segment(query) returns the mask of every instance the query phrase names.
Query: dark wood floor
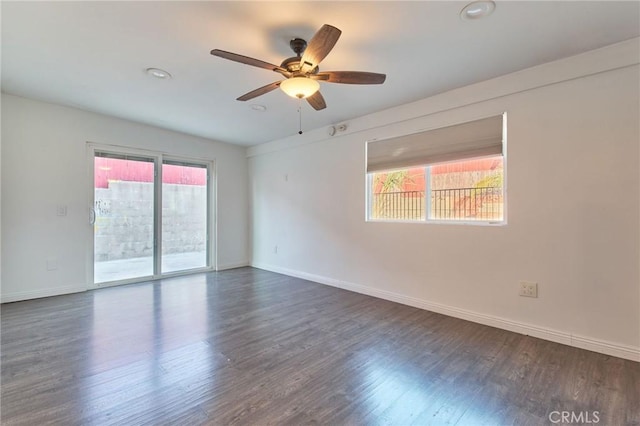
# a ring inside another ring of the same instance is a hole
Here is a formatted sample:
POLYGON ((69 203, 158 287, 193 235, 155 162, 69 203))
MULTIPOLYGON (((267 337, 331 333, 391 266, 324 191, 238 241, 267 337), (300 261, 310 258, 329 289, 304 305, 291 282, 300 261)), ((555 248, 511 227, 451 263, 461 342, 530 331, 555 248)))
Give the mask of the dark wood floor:
POLYGON ((1 415, 3 424, 39 425, 224 424, 261 425, 265 424, 523 425, 554 424, 548 419, 561 420, 563 411, 603 425, 640 425, 640 364, 508 332, 294 278, 250 268, 225 271, 2 305, 1 320, 2 366, 1 415))

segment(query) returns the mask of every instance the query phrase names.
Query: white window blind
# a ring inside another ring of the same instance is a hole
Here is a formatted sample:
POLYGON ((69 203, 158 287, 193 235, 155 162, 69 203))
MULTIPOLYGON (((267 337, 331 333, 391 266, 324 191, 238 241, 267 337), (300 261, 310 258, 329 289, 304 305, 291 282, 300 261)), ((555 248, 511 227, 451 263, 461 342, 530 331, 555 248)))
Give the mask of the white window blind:
POLYGON ((486 156, 503 154, 503 114, 460 124, 403 136, 383 140, 367 142, 367 173, 419 166, 486 156))

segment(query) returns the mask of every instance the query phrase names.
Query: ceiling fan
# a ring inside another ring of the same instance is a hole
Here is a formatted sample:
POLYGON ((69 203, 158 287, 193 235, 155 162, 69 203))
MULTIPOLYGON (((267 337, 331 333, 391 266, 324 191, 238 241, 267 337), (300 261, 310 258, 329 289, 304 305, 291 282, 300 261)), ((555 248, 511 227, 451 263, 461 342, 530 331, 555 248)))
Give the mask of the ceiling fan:
POLYGON ((331 83, 354 84, 382 84, 386 78, 385 74, 355 71, 331 71, 319 72, 318 64, 328 55, 340 37, 341 30, 325 23, 308 42, 297 37, 290 41, 290 46, 296 56, 285 59, 280 66, 249 57, 217 49, 211 51, 211 55, 276 72, 287 78, 269 84, 242 95, 237 100, 246 101, 265 94, 279 87, 290 96, 305 100, 316 110, 326 109, 326 103, 319 90, 319 81, 331 83))

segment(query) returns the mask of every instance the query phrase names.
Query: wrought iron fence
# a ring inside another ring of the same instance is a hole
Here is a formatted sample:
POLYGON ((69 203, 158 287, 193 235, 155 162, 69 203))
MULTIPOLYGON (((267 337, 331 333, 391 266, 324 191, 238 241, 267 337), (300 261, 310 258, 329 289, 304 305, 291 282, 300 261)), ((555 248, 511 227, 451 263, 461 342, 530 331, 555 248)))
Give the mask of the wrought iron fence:
MULTIPOLYGON (((501 187, 481 187, 479 188, 463 188, 436 190, 432 190, 429 205, 430 212, 429 219, 436 220, 503 220, 503 192, 501 187)), ((425 191, 404 191, 373 194, 371 215, 373 219, 425 220, 425 191)))
POLYGON ((433 219, 454 220, 501 220, 503 213, 502 188, 494 187, 482 187, 478 188, 461 188, 455 189, 433 190, 431 198, 431 210, 433 219))
POLYGON ((420 220, 424 218, 424 191, 408 191, 404 192, 392 192, 373 194, 372 217, 376 219, 420 220))

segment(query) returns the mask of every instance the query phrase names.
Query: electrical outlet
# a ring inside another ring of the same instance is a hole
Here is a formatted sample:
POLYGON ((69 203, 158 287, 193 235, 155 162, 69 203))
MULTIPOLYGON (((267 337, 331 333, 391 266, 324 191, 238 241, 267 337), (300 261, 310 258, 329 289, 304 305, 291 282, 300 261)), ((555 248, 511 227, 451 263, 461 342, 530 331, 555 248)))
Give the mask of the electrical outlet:
POLYGON ((538 296, 538 292, 537 283, 533 282, 521 281, 519 283, 519 295, 524 297, 528 297, 537 298, 538 296))

